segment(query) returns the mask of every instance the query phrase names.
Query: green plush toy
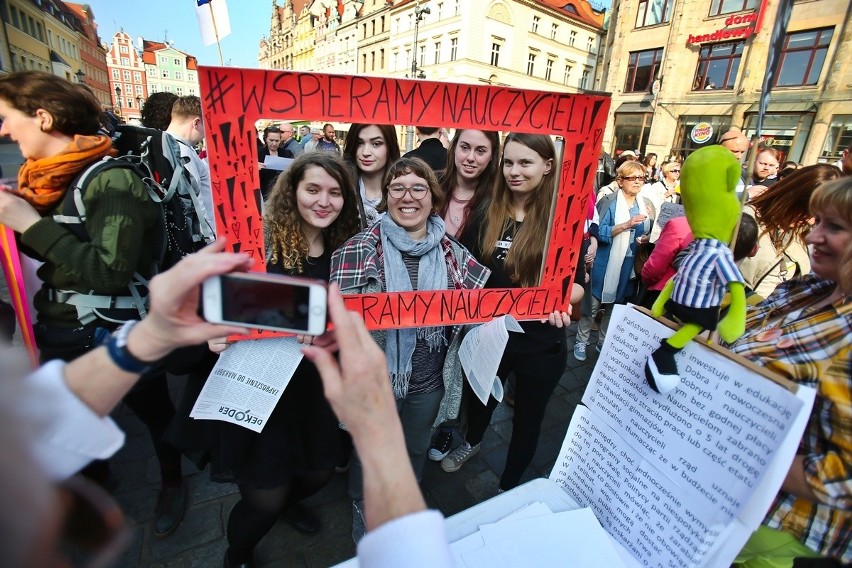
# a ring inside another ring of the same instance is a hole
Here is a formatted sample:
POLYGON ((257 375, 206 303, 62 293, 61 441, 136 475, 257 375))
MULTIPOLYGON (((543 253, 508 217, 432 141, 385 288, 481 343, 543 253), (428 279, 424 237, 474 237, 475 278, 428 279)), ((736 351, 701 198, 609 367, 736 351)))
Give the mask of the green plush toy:
POLYGON ((740 163, 729 150, 721 146, 708 146, 691 154, 684 162, 681 171, 681 197, 694 238, 674 277, 668 281, 652 308, 652 312, 657 318, 667 310, 683 322, 683 326, 674 334, 663 342, 647 361, 645 370, 647 382, 656 392, 665 393, 677 387, 680 381, 675 356, 685 345, 705 329, 718 330, 721 337, 729 343, 735 340, 744 333, 746 300, 743 277, 736 265, 729 245, 741 212, 735 189, 740 178, 740 163), (719 319, 720 306, 726 287, 730 290, 731 304, 725 318, 719 319))

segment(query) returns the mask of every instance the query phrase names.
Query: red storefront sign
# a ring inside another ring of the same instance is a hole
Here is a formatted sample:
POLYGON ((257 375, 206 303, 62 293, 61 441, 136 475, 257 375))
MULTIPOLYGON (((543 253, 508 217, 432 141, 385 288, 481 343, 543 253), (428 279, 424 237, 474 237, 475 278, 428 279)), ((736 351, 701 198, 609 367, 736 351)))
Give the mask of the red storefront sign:
POLYGON ((755 33, 760 30, 765 8, 768 0, 762 0, 758 10, 748 14, 732 15, 727 17, 724 22, 724 28, 720 28, 710 33, 703 34, 689 35, 687 40, 687 44, 714 42, 739 39, 747 39, 755 33), (730 26, 740 26, 738 27, 730 28, 730 26))

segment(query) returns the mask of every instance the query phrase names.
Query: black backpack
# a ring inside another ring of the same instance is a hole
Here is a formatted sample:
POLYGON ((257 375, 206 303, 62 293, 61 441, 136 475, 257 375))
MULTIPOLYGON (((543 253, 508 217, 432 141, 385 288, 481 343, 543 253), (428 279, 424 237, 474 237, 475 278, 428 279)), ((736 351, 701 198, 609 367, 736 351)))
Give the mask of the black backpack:
MULTIPOLYGON (((216 238, 207 222, 198 195, 199 191, 186 167, 190 158, 181 156, 179 141, 165 132, 133 125, 119 125, 113 136, 113 145, 118 153, 118 157, 106 157, 85 168, 71 183, 61 205, 61 213, 53 216, 55 221, 66 226, 83 241, 91 240, 84 227, 86 216, 82 198, 91 179, 103 172, 113 168, 121 168, 131 171, 142 180, 152 201, 159 205, 161 212, 157 241, 147 244, 157 251, 155 265, 150 269, 151 276, 169 269, 184 257, 201 249, 216 238)), ((137 272, 128 286, 128 296, 109 296, 57 290, 51 291, 54 300, 76 305, 81 323, 85 325, 97 318, 118 323, 132 318, 127 310, 134 308, 141 318, 147 313, 148 300, 147 295, 148 280, 137 272)))

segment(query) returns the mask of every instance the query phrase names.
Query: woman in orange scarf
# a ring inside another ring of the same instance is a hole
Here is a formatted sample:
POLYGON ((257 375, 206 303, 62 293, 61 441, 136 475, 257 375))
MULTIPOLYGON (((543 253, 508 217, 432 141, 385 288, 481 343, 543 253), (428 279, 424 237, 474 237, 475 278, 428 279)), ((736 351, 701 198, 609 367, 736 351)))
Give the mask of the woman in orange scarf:
MULTIPOLYGON (((85 212, 79 223, 70 223, 63 208, 70 185, 85 168, 113 152, 110 138, 99 134, 102 112, 96 97, 87 88, 43 72, 19 72, 0 77, 0 135, 8 136, 18 144, 26 161, 19 171, 17 188, 0 187, 0 222, 18 233, 22 251, 43 263, 37 273, 43 284, 33 300, 37 315, 35 334, 42 362, 54 359, 71 360, 103 342, 122 322, 139 318, 136 307, 117 301, 129 296, 128 286, 136 273, 147 279, 153 274, 155 253, 152 245, 161 229, 160 210, 150 199, 141 178, 127 168, 112 168, 98 173, 87 182, 76 209, 85 212), (93 304, 105 300, 108 306, 126 308, 108 310, 93 304)), ((183 494, 179 452, 161 440, 174 412, 162 373, 143 382, 124 399, 149 428, 160 461, 163 485, 154 532, 161 537, 175 529, 183 514, 183 494)), ((108 475, 106 461, 89 471, 103 482, 108 475)))

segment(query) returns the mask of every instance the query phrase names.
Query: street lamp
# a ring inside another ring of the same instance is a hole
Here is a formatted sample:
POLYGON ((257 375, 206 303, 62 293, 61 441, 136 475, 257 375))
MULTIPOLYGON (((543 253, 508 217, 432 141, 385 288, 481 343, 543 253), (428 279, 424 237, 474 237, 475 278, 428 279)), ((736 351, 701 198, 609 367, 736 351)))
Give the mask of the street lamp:
MULTIPOLYGON (((418 73, 418 47, 419 25, 424 16, 431 13, 429 6, 420 6, 420 0, 417 0, 414 10, 415 22, 414 40, 413 44, 411 66, 411 79, 426 79, 425 73, 420 69, 418 73)), ((414 129, 413 125, 409 125, 407 131, 406 149, 409 151, 413 150, 414 129)))
POLYGON ((84 80, 86 75, 82 69, 79 69, 75 74, 77 80, 79 84, 84 84, 84 80))

